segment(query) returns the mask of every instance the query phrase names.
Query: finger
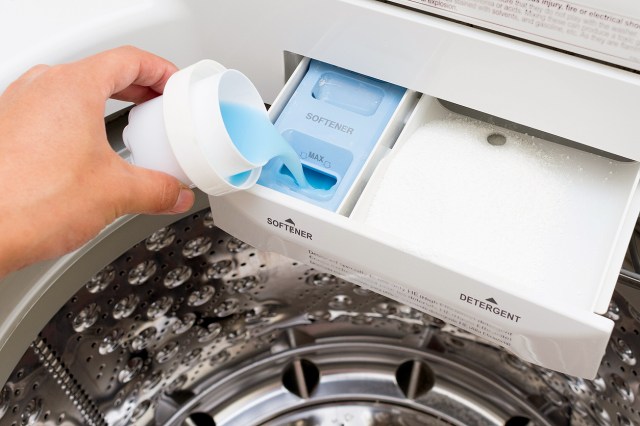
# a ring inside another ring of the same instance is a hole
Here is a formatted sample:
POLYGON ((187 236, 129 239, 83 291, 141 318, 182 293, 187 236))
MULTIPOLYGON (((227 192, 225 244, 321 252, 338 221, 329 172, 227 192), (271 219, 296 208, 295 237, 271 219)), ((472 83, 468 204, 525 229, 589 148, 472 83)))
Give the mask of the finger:
POLYGON ((127 170, 126 182, 121 187, 126 188, 117 202, 119 215, 131 213, 144 213, 148 214, 169 213, 183 213, 191 208, 195 199, 194 193, 175 178, 167 174, 126 164, 127 170))
POLYGON ((132 102, 139 104, 158 96, 158 93, 148 87, 141 86, 137 85, 132 85, 119 92, 112 95, 111 98, 114 99, 132 102))
MULTIPOLYGON (((170 62, 154 54, 129 46, 125 46, 91 56, 76 63, 80 72, 91 77, 101 89, 101 95, 106 100, 114 94, 122 92, 131 85, 147 87, 155 93, 162 93, 165 85, 170 76, 177 70, 176 66, 170 62)), ((134 100, 125 97, 121 100, 134 100)))

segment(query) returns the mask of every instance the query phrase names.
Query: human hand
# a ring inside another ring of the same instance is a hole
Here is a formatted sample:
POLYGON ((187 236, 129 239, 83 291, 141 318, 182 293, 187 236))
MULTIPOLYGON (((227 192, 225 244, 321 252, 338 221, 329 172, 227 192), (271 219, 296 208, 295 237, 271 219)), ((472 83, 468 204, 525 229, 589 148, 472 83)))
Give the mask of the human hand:
POLYGON ((161 94, 168 79, 177 69, 173 64, 159 57, 132 47, 121 47, 73 63, 53 66, 39 65, 31 69, 10 85, 0 97, 0 178, 2 190, 0 201, 0 278, 7 273, 38 261, 58 256, 79 247, 120 216, 130 213, 180 213, 188 210, 194 202, 194 194, 173 177, 163 173, 132 166, 118 156, 108 144, 104 122, 105 101, 112 98, 140 103, 161 94))

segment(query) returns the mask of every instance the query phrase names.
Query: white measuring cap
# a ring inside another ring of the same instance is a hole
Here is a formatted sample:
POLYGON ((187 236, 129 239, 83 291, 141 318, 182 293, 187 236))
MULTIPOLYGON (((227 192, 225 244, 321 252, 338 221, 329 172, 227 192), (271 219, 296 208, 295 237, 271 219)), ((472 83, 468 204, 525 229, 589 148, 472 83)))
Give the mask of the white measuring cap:
POLYGON ((238 71, 228 69, 213 60, 204 60, 176 72, 167 83, 163 95, 134 107, 129 113, 129 123, 123 133, 124 143, 131 153, 132 162, 138 166, 165 172, 174 176, 190 187, 195 186, 210 195, 220 195, 248 188, 257 182, 263 165, 248 161, 236 147, 226 129, 220 107, 223 102, 235 103, 267 114, 263 101, 257 90, 248 78, 238 71))

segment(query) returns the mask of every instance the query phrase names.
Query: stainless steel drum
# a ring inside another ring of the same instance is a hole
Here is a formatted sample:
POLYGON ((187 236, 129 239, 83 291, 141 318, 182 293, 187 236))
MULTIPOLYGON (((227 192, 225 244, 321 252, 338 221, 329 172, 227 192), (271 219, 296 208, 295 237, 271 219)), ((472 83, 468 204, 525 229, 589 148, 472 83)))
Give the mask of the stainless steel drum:
MULTIPOLYGON (((0 391, 0 426, 59 425, 127 425, 226 426, 271 425, 280 426, 467 425, 640 425, 640 394, 637 364, 640 353, 640 290, 640 256, 633 238, 621 279, 607 315, 617 323, 597 378, 591 382, 533 366, 442 321, 325 273, 276 254, 261 252, 216 228, 204 197, 199 197, 196 210, 178 220, 162 216, 130 218, 73 256, 73 262, 55 263, 38 278, 44 295, 34 308, 24 312, 11 344, 21 351, 33 340, 0 391)), ((108 126, 116 150, 123 117, 108 126)))
POLYGON ((617 324, 596 381, 581 380, 532 366, 443 322, 337 278, 275 254, 260 252, 216 228, 209 210, 202 210, 155 232, 100 270, 87 282, 77 283, 79 289, 36 336, 0 393, 0 425, 161 425, 436 425, 639 425, 637 363, 640 311, 618 292, 607 313, 617 324))

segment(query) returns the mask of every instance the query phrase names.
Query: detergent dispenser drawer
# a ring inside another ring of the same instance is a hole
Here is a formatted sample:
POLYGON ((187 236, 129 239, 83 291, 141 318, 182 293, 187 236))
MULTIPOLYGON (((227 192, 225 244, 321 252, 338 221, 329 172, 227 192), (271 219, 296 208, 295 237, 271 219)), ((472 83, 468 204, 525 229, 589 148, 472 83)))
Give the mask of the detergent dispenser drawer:
POLYGON ((638 187, 640 163, 581 149, 580 141, 549 140, 517 131, 518 125, 497 125, 498 120, 481 120, 446 109, 438 99, 361 76, 357 83, 345 83, 354 73, 306 59, 300 65, 272 106, 272 118, 283 135, 290 140, 319 186, 307 192, 295 188, 281 166, 270 167, 259 185, 248 191, 209 199, 219 227, 257 247, 281 253, 403 302, 513 351, 523 359, 570 374, 591 378, 596 373, 614 323, 601 315, 607 310, 640 206, 638 187), (362 142, 354 137, 360 133, 354 115, 378 131, 362 142), (383 118, 376 116, 388 100, 392 101, 383 118), (334 169, 323 168, 322 161, 326 156, 334 169), (434 280, 424 283, 425 275, 434 280))

